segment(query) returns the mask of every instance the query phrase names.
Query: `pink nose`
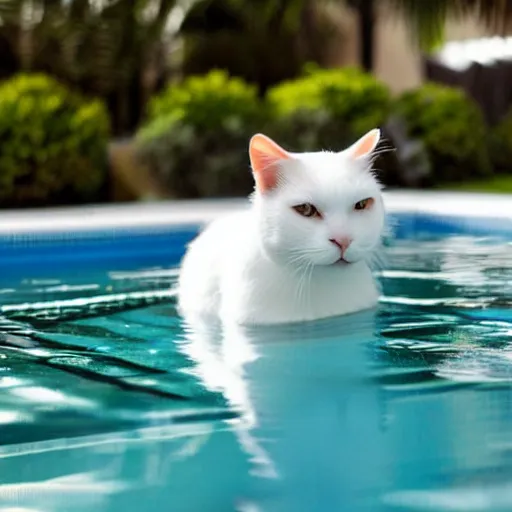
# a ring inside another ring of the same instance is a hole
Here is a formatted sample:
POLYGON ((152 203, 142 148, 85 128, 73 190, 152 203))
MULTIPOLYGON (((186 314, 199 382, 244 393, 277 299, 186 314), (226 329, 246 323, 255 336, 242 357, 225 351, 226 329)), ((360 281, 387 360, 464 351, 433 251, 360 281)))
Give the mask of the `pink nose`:
POLYGON ((341 256, 343 257, 346 251, 350 245, 352 241, 350 238, 346 237, 341 237, 343 238, 329 239, 329 241, 340 248, 341 252, 341 256))

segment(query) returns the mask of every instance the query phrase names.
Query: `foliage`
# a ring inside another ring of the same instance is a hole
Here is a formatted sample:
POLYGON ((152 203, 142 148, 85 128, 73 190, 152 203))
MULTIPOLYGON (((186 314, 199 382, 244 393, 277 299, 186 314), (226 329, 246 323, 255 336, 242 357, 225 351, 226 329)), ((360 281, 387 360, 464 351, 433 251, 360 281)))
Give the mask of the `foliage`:
POLYGON ((189 123, 202 128, 217 127, 234 115, 242 119, 248 119, 255 118, 261 110, 257 100, 255 88, 238 78, 231 78, 226 72, 214 70, 203 76, 194 76, 187 78, 184 82, 171 85, 149 103, 148 116, 149 120, 157 119, 166 116, 177 119, 185 119, 189 123))
MULTIPOLYGON (((340 28, 327 8, 328 0, 225 0, 198 0, 187 15, 180 32, 184 39, 184 54, 183 69, 186 74, 201 74, 212 68, 226 69, 231 75, 240 77, 259 86, 260 91, 265 91, 270 86, 300 74, 303 64, 310 60, 324 64, 333 40, 340 34, 340 28)), ((335 8, 335 0, 330 7, 335 8)))
POLYGON ((340 149, 346 146, 371 129, 383 125, 389 113, 390 94, 386 86, 372 76, 354 68, 332 69, 317 70, 309 67, 305 75, 295 80, 285 82, 269 90, 267 98, 275 123, 272 131, 279 140, 299 151, 305 151, 320 147, 332 149, 340 149))
POLYGON ((0 198, 2 206, 19 205, 23 206, 84 200, 97 198, 106 178, 107 141, 109 129, 106 108, 98 101, 86 101, 52 79, 40 74, 21 74, 0 85, 0 198))
POLYGON ((161 58, 163 35, 169 15, 176 4, 176 0, 110 0, 106 2, 94 2, 90 0, 69 0, 65 2, 57 2, 50 0, 0 0, 0 32, 8 41, 11 47, 17 49, 18 68, 24 71, 47 73, 81 91, 86 94, 103 98, 110 108, 115 133, 124 133, 133 128, 139 120, 139 112, 147 94, 154 92, 156 85, 155 80, 147 78, 162 75, 165 59, 161 58))
POLYGON ((443 184, 438 187, 441 189, 462 192, 470 192, 512 194, 512 175, 505 175, 498 175, 485 179, 474 180, 452 183, 443 184))
POLYGON ((508 111, 500 122, 490 130, 488 140, 490 157, 494 168, 496 172, 510 173, 512 164, 512 109, 508 111))
POLYGON ((512 112, 490 135, 478 106, 460 89, 429 83, 392 100, 388 88, 372 76, 355 68, 335 69, 319 69, 310 66, 300 78, 282 83, 268 90, 264 103, 259 100, 254 87, 221 71, 215 71, 203 76, 193 76, 181 83, 171 85, 150 103, 147 122, 138 134, 139 153, 143 161, 166 182, 168 187, 179 197, 201 197, 246 194, 252 187, 252 180, 248 171, 247 143, 253 133, 262 130, 291 151, 308 151, 322 149, 340 150, 374 127, 379 126, 397 151, 379 156, 375 164, 385 184, 405 186, 438 185, 488 177, 493 167, 505 169, 512 156, 512 112))
POLYGON ((491 171, 491 167, 486 142, 486 127, 481 113, 477 105, 460 89, 429 83, 415 90, 404 93, 396 102, 394 111, 405 120, 410 137, 422 140, 430 156, 433 181, 438 182, 448 182, 488 175, 491 171))
POLYGON ((206 75, 190 77, 180 84, 172 84, 151 102, 147 122, 137 134, 138 152, 142 162, 151 168, 178 197, 205 197, 249 193, 252 186, 252 178, 249 174, 246 147, 250 137, 264 121, 265 113, 257 96, 256 88, 237 78, 231 78, 224 72, 215 70, 206 75))
POLYGON ((225 69, 232 74, 258 84, 262 90, 282 80, 297 77, 305 61, 315 61, 325 66, 334 36, 339 49, 339 26, 332 15, 341 3, 357 6, 372 4, 375 10, 383 4, 404 17, 413 37, 424 48, 430 48, 442 38, 446 18, 474 13, 489 26, 503 32, 510 27, 512 16, 512 2, 500 0, 388 0, 380 2, 376 0, 253 0, 110 0, 103 2, 88 0, 68 0, 62 3, 51 0, 0 0, 0 76, 8 76, 17 70, 46 72, 86 94, 103 98, 111 111, 113 128, 116 134, 128 133, 137 125, 147 98, 157 90, 169 71, 167 61, 173 47, 168 43, 178 40, 184 43, 181 69, 186 74, 202 73, 214 67, 225 69), (185 15, 183 24, 174 21, 185 15))
MULTIPOLYGON (((448 18, 455 19, 463 19, 468 16, 475 16, 480 20, 492 31, 504 33, 512 27, 512 2, 508 0, 394 0, 386 0, 393 11, 404 17, 413 40, 424 50, 430 50, 443 40, 446 21, 448 18)), ((364 2, 369 0, 356 0, 356 2, 364 2)))

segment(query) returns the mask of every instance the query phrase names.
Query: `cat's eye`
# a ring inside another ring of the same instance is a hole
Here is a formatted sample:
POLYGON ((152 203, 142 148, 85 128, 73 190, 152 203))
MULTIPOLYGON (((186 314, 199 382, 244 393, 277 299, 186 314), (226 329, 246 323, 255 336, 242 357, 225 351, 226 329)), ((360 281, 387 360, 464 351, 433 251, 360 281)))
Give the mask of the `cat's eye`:
POLYGON ((301 215, 305 217, 316 217, 321 218, 321 214, 320 213, 316 207, 310 203, 306 203, 298 205, 297 205, 293 207, 294 210, 301 215))
POLYGON ((374 201, 373 198, 367 198, 362 200, 355 203, 354 208, 356 210, 364 210, 368 209, 372 206, 374 201))

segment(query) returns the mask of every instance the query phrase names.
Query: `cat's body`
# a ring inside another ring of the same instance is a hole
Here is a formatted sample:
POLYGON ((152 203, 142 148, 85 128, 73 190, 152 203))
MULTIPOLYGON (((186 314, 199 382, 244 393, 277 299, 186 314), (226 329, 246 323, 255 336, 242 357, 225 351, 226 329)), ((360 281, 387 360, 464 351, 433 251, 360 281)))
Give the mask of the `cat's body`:
POLYGON ((277 264, 263 254, 257 241, 257 229, 250 211, 230 215, 213 222, 190 246, 183 263, 180 281, 180 308, 188 315, 228 319, 240 324, 277 323, 310 320, 349 313, 370 307, 376 302, 378 295, 370 269, 363 261, 351 265, 323 266, 313 266, 306 272, 291 266, 277 264))
POLYGON ((380 187, 369 169, 368 156, 377 144, 374 131, 350 148, 341 153, 289 154, 264 137, 251 143, 251 158, 257 186, 249 209, 215 221, 192 242, 182 263, 178 290, 179 308, 186 317, 203 317, 241 324, 271 324, 304 321, 346 314, 373 307, 378 300, 378 292, 367 260, 379 245, 384 219, 380 187), (368 138, 373 136, 368 147, 368 138))

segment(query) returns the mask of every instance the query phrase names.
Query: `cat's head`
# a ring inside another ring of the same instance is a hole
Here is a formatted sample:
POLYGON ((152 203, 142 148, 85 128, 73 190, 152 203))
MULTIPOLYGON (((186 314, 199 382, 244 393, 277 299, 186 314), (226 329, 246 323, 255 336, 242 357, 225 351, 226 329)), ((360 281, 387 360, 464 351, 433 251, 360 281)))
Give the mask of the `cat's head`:
POLYGON ((380 139, 380 131, 376 129, 369 132, 347 149, 337 152, 292 153, 287 151, 266 136, 259 134, 253 136, 250 142, 249 152, 255 183, 254 208, 258 218, 263 248, 272 259, 288 263, 321 265, 346 264, 369 259, 379 245, 384 227, 384 211, 380 185, 371 170, 373 153, 380 139))

